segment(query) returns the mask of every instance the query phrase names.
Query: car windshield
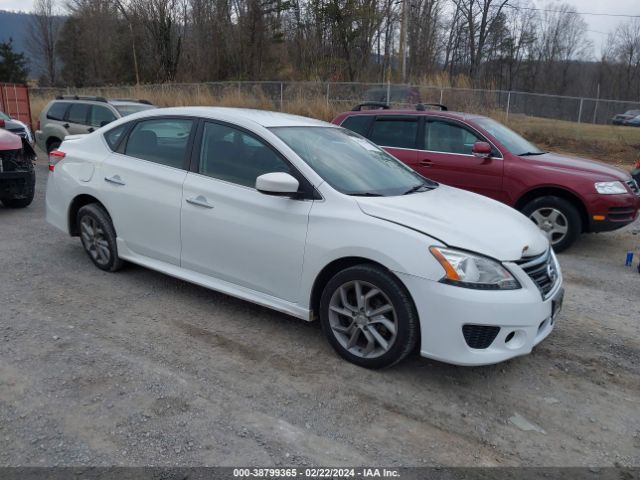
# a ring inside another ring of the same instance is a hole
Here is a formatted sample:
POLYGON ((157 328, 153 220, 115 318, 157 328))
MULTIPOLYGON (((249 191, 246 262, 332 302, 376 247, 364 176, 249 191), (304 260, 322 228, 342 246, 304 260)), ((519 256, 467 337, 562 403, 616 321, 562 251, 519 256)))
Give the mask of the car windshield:
POLYGON ((7 115, 4 112, 0 111, 0 119, 3 120, 8 121, 12 119, 7 115))
POLYGON ((474 119, 477 124, 485 130, 512 153, 516 155, 540 155, 546 153, 530 142, 518 134, 502 124, 490 118, 483 117, 474 119))
POLYGON ((118 105, 113 105, 122 117, 143 111, 158 108, 152 105, 142 104, 122 104, 118 105))
POLYGON ((435 187, 435 183, 425 179, 377 146, 355 133, 345 129, 328 127, 276 127, 270 129, 293 150, 331 186, 342 193, 357 196, 393 196, 412 193, 435 187))

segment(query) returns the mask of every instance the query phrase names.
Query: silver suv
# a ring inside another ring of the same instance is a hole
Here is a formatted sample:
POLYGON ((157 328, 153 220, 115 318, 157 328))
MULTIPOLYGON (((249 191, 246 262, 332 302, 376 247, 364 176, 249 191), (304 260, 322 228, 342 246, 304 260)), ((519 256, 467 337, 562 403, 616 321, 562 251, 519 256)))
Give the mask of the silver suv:
POLYGON ((145 110, 156 108, 149 102, 144 100, 124 99, 107 99, 103 97, 83 96, 58 96, 45 107, 41 113, 36 134, 36 143, 40 148, 48 153, 59 147, 66 135, 87 134, 122 117, 145 110))

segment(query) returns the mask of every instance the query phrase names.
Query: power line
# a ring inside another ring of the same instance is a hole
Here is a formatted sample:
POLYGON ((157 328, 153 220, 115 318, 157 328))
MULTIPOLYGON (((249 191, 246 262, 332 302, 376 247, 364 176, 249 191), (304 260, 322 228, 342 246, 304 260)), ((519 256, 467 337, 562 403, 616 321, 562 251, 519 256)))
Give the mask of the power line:
POLYGON ((631 18, 640 18, 640 15, 616 14, 601 13, 585 12, 578 12, 571 10, 560 10, 548 9, 529 7, 516 6, 508 4, 505 4, 505 6, 513 9, 522 10, 527 10, 545 12, 551 13, 570 14, 574 14, 592 16, 616 17, 631 18))

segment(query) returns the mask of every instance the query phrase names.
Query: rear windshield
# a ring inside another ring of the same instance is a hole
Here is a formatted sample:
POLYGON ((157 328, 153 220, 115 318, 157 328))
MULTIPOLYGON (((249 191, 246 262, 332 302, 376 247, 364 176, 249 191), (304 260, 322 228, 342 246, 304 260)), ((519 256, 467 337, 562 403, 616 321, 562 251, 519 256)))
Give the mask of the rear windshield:
POLYGON ((152 105, 142 104, 128 104, 124 105, 113 105, 122 117, 143 111, 158 108, 152 105))

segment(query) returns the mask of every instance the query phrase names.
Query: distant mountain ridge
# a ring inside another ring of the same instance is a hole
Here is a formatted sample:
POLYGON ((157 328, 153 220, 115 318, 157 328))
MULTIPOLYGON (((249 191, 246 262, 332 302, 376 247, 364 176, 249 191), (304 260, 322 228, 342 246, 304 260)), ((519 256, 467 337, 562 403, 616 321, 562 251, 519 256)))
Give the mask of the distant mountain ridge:
POLYGON ((27 43, 29 32, 31 14, 25 13, 19 13, 8 11, 4 11, 0 10, 0 42, 5 42, 11 39, 13 40, 14 50, 18 52, 28 54, 27 43))

